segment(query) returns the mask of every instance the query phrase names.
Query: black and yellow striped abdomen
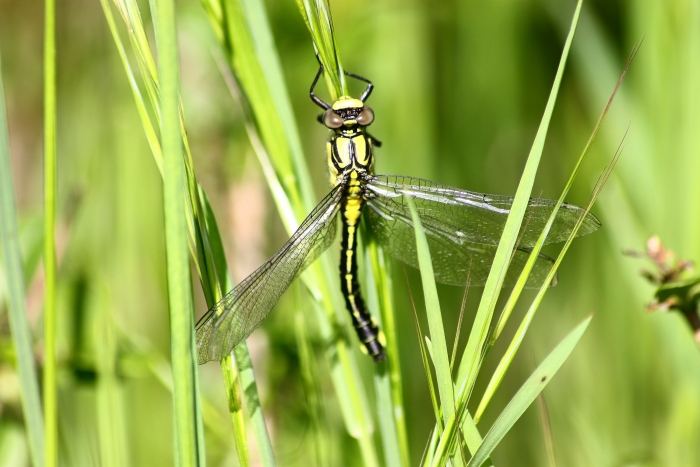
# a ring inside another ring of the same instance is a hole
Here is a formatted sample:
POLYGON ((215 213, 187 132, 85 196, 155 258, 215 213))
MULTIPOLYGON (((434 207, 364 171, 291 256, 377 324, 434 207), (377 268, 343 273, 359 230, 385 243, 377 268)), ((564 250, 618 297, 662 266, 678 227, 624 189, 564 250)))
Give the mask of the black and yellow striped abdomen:
POLYGON ((382 336, 375 322, 367 310, 361 294, 357 277, 357 231, 363 204, 360 181, 353 176, 347 185, 345 195, 341 207, 341 212, 343 227, 341 246, 340 273, 341 289, 345 298, 347 309, 351 313, 352 321, 361 342, 371 357, 376 361, 380 361, 386 358, 381 340, 382 336))

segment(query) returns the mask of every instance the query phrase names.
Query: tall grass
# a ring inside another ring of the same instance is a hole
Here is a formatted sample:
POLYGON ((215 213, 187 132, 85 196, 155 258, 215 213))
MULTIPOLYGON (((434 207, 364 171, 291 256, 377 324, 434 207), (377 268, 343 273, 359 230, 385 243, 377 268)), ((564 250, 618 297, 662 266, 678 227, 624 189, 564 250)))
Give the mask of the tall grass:
MULTIPOLYGON (((313 48, 337 71, 326 80, 325 96, 359 91, 341 72, 346 69, 371 78, 376 86, 370 102, 378 117, 371 130, 384 144, 377 152, 376 172, 415 175, 479 191, 514 194, 549 96, 576 2, 430 4, 423 2, 332 2, 333 34, 322 28, 324 1, 301 3, 316 39, 293 2, 216 1, 177 3, 181 98, 169 91, 170 131, 162 133, 161 87, 179 75, 174 67, 163 75, 150 51, 161 53, 160 8, 120 0, 108 9, 71 1, 58 5, 56 250, 56 374, 59 465, 174 465, 179 448, 188 461, 221 465, 353 465, 478 464, 483 460, 498 465, 697 465, 700 461, 700 371, 696 346, 683 321, 670 314, 643 312, 652 291, 638 275, 639 263, 619 254, 622 249, 639 248, 652 232, 683 256, 698 259, 697 171, 698 71, 698 3, 652 2, 584 3, 535 181, 529 180, 532 195, 556 198, 609 95, 629 49, 644 36, 644 45, 566 199, 582 206, 601 168, 615 153, 631 121, 623 155, 593 210, 603 223, 602 231, 572 243, 560 268, 559 283, 535 309, 529 306, 535 296, 524 290, 518 305, 494 298, 499 286, 469 290, 457 352, 463 362, 453 404, 448 403, 444 353, 453 349, 463 291, 432 285, 430 271, 406 271, 420 326, 431 337, 418 339, 402 267, 391 262, 365 235, 361 267, 367 301, 387 335, 389 364, 377 367, 358 351, 337 286, 335 252, 321 259, 282 300, 257 333, 228 360, 199 368, 200 379, 189 378, 195 368, 164 357, 169 350, 165 232, 179 231, 179 285, 188 287, 178 315, 191 330, 192 307, 201 313, 231 287, 224 248, 239 240, 226 222, 230 185, 265 182, 277 209, 264 224, 263 257, 274 251, 327 190, 323 131, 307 92, 317 66, 313 48), (168 162, 181 168, 181 195, 167 206, 185 216, 176 229, 164 226, 162 184, 168 182, 168 162), (527 409, 537 394, 548 406, 552 450, 545 448, 538 415, 527 409), (170 400, 193 395, 179 416, 170 400), (201 397, 201 429, 186 417, 200 418, 194 401, 201 397), (175 421, 187 434, 175 445, 175 421), (227 80, 241 94, 232 100, 227 80), (490 315, 509 310, 497 323, 490 315)), ((41 218, 43 77, 27 58, 41 55, 43 28, 30 4, 18 3, 0 13, 0 39, 12 153, 2 146, 3 241, 0 333, 0 465, 44 465, 43 427, 36 366, 52 361, 37 313, 45 296, 35 272, 43 238, 41 218)))
POLYGON ((45 463, 47 467, 56 466, 58 462, 57 360, 56 350, 57 318, 56 283, 56 259, 55 240, 57 196, 56 113, 56 19, 55 0, 45 0, 44 57, 44 205, 44 266, 45 284, 44 307, 44 356, 43 391, 45 438, 45 463))
POLYGON ((8 305, 8 315, 14 352, 14 360, 19 378, 19 392, 25 423, 31 461, 34 466, 44 465, 45 455, 44 420, 41 407, 36 366, 32 352, 31 331, 27 317, 24 277, 20 246, 15 193, 10 154, 10 148, 3 83, 0 77, 0 218, 0 237, 2 241, 3 265, 5 270, 6 298, 8 305))

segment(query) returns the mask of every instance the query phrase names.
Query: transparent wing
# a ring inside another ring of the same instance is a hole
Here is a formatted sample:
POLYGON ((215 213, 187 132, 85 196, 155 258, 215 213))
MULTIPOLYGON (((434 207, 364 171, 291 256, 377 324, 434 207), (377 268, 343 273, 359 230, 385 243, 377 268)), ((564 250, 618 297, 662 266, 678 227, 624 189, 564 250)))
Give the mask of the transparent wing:
POLYGON ((239 284, 207 312, 198 322, 196 328, 197 351, 199 365, 214 360, 219 360, 230 353, 234 346, 246 338, 265 318, 294 279, 324 251, 333 243, 337 229, 336 218, 343 192, 340 184, 332 190, 311 212, 292 236, 275 255, 239 284))
MULTIPOLYGON (((369 178, 366 187, 368 212, 371 228, 380 243, 390 255, 414 267, 418 266, 411 215, 403 195, 408 195, 413 199, 427 234, 436 280, 441 283, 464 286, 469 272, 471 285, 484 285, 514 197, 476 193, 417 178, 388 175, 378 175, 369 178)), ((556 204, 554 200, 532 198, 529 202, 519 239, 518 248, 515 252, 505 280, 506 285, 514 284, 527 260, 531 250, 556 204)), ((584 210, 578 206, 563 204, 559 211, 545 243, 564 242, 584 210)), ((545 279, 551 268, 552 260, 541 254, 527 283, 527 287, 539 287, 545 279)), ((600 223, 590 212, 585 218, 577 236, 588 234, 600 228, 600 223)))

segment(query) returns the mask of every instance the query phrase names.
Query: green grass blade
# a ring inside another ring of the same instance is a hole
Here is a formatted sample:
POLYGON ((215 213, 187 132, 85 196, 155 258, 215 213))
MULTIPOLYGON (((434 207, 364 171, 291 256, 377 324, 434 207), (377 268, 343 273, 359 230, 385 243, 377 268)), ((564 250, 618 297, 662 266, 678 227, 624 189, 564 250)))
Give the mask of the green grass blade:
MULTIPOLYGON (((450 420, 455 420, 455 409, 459 407, 455 404, 454 387, 451 376, 451 365, 446 343, 442 318, 429 249, 425 233, 413 201, 409 197, 405 197, 411 211, 413 224, 416 236, 416 245, 423 287, 431 339, 428 343, 431 358, 434 363, 441 405, 442 420, 446 423, 450 420)), ((478 430, 473 423, 465 430, 467 445, 474 450, 481 440, 478 430)), ((459 465, 460 459, 453 460, 459 465)), ((471 417, 467 417, 467 421, 471 421, 471 417)))
POLYGON ((482 297, 458 372, 457 382, 461 398, 469 393, 477 375, 482 353, 496 304, 513 249, 516 243, 519 231, 532 189, 558 93, 581 10, 582 0, 578 0, 576 8, 547 104, 516 193, 514 201, 504 229, 482 297))
POLYGON ((106 294, 102 288, 91 301, 96 316, 94 328, 95 335, 99 339, 100 345, 96 346, 97 380, 95 399, 99 445, 100 463, 101 467, 120 467, 128 464, 129 453, 124 444, 126 430, 124 424, 124 418, 127 413, 121 398, 117 369, 118 355, 116 333, 117 326, 113 319, 112 307, 106 294))
MULTIPOLYGON (((582 152, 563 191, 531 253, 525 268, 505 306, 489 345, 492 346, 502 330, 525 284, 527 277, 526 273, 534 264, 557 214, 578 173, 583 161, 587 155, 591 146, 597 135, 617 93, 638 50, 639 44, 633 51, 625 67, 582 152)), ((491 378, 475 414, 475 418, 478 422, 485 409, 496 391, 522 342, 529 326, 548 287, 544 285, 540 289, 536 298, 523 319, 514 337, 491 378)), ((568 238, 549 274, 545 284, 549 283, 554 278, 557 269, 578 231, 583 220, 583 215, 577 223, 568 238)), ((586 214, 591 208, 603 187, 599 182, 586 208, 586 214)), ((613 159, 613 163, 609 166, 601 180, 606 180, 620 152, 618 151, 613 159)))
MULTIPOLYGON (((210 20, 215 26, 215 30, 221 30, 223 35, 220 39, 226 55, 226 59, 242 89, 243 94, 255 117, 256 128, 273 162, 286 194, 289 198, 298 218, 303 218, 314 203, 307 205, 303 202, 299 181, 292 158, 284 121, 279 113, 275 100, 280 98, 279 94, 273 95, 268 83, 282 85, 284 81, 281 77, 275 79, 266 77, 265 72, 272 73, 277 69, 271 66, 263 69, 257 54, 260 47, 269 49, 266 55, 276 54, 271 41, 259 39, 256 41, 246 8, 250 5, 240 0, 204 0, 206 11, 220 10, 224 15, 219 18, 209 16, 210 20), (216 7, 206 6, 214 3, 216 7)), ((264 14, 252 15, 258 26, 267 20, 264 14)))
POLYGON ((405 195, 406 201, 410 209, 416 237, 416 244, 426 309, 430 333, 433 360, 435 368, 438 389, 441 405, 443 421, 447 421, 454 411, 455 403, 450 367, 450 361, 447 348, 442 317, 429 248, 423 227, 412 199, 405 195))
MULTIPOLYGON (((399 337, 396 325, 395 310, 392 295, 391 275, 388 269, 386 259, 382 250, 375 241, 370 241, 367 250, 367 259, 364 266, 368 269, 368 278, 367 283, 370 289, 376 291, 377 297, 377 304, 373 306, 370 302, 370 309, 379 310, 381 327, 386 337, 386 345, 385 349, 388 362, 386 375, 390 392, 388 399, 384 397, 386 403, 391 407, 396 440, 398 444, 399 456, 395 458, 395 462, 399 462, 403 465, 410 465, 410 461, 402 385, 402 377, 400 368, 398 342, 399 337)), ((369 238, 365 223, 363 223, 363 238, 369 238)))
POLYGON ((307 404, 307 408, 311 422, 313 431, 317 465, 321 467, 326 467, 330 465, 328 445, 325 441, 326 435, 323 429, 323 425, 324 413, 322 401, 322 396, 316 383, 318 376, 318 364, 315 359, 312 346, 308 335, 307 326, 303 313, 297 312, 295 316, 295 330, 299 352, 300 368, 301 377, 307 404))
POLYGON ((56 33, 55 0, 45 0, 44 63, 44 265, 45 287, 44 316, 44 349, 43 390, 45 441, 45 465, 49 467, 56 466, 58 462, 58 431, 56 329, 57 320, 56 289, 57 273, 55 241, 57 178, 56 147, 56 50, 55 37, 56 33))
MULTIPOLYGON (((485 344, 496 303, 510 258, 511 253, 515 244, 531 192, 549 124, 565 67, 566 60, 577 25, 582 2, 579 0, 575 11, 559 65, 542 120, 532 147, 509 215, 496 254, 459 367, 457 378, 457 413, 461 412, 467 403, 479 370, 485 344)), ((437 447, 436 459, 444 459, 454 446, 459 425, 453 414, 447 421, 444 432, 437 447)))
POLYGON ((242 400, 243 396, 239 372, 233 355, 229 355, 220 361, 227 393, 228 407, 234 431, 234 443, 236 447, 237 458, 241 467, 246 467, 250 465, 247 438, 246 422, 244 416, 242 400))
POLYGON ((32 338, 26 312, 24 274, 22 266, 17 221, 14 184, 11 167, 10 149, 2 75, 0 66, 0 234, 4 256, 4 263, 7 286, 9 321, 19 375, 20 395, 32 463, 36 467, 43 466, 45 461, 44 422, 42 412, 36 367, 32 350, 32 338))
POLYGON ((341 96, 347 94, 346 89, 345 77, 338 51, 330 8, 329 0, 297 0, 297 5, 311 35, 319 59, 323 65, 325 70, 324 77, 332 99, 336 100, 341 96))
POLYGON ((593 316, 589 316, 566 336, 538 367, 523 385, 506 407, 484 438, 483 442, 468 464, 468 467, 480 467, 510 429, 547 385, 573 350, 590 323, 593 316))
POLYGON ((152 122, 140 89, 138 85, 132 68, 128 60, 124 46, 122 42, 109 4, 109 0, 100 0, 104 14, 121 60, 125 70, 129 84, 146 137, 158 168, 162 176, 163 170, 162 153, 156 130, 152 122))
MULTIPOLYGON (((192 157, 181 117, 181 131, 186 152, 184 159, 187 183, 186 210, 187 225, 190 236, 191 251, 208 306, 212 306, 222 295, 222 290, 231 288, 221 239, 216 221, 206 196, 198 185, 194 174, 192 157)), ((123 1, 117 0, 116 4, 128 28, 130 39, 138 60, 154 113, 159 122, 162 113, 159 100, 159 81, 141 19, 138 5, 129 0, 123 1)), ((248 461, 245 422, 241 401, 242 399, 238 366, 228 357, 222 361, 222 369, 227 387, 227 392, 235 434, 234 440, 241 464, 246 466, 248 461)), ((135 79, 122 44, 108 4, 103 0, 103 9, 125 69, 145 132, 155 160, 162 174, 162 154, 160 145, 140 90, 135 79)), ((256 432, 256 439, 262 439, 268 437, 266 429, 262 432, 256 432)), ((258 429, 265 426, 257 422, 254 427, 258 429)))
MULTIPOLYGON (((427 343, 427 336, 424 340, 424 335, 421 328, 412 294, 409 287, 409 294, 412 306, 415 324, 423 367, 428 385, 429 392, 437 429, 434 433, 442 432, 443 428, 442 419, 440 415, 440 411, 438 401, 438 397, 429 363, 431 358, 429 354, 427 343)), ((428 454, 433 453, 430 450, 428 454)))
POLYGON ((252 362, 248 350, 246 342, 245 341, 234 348, 234 353, 239 370, 241 382, 241 388, 245 397, 245 401, 253 424, 254 433, 257 441, 261 465, 268 467, 272 467, 276 465, 268 432, 267 431, 253 372, 252 362))
POLYGON ((161 133, 164 162, 164 205, 168 290, 171 336, 171 354, 174 388, 174 406, 176 458, 180 466, 204 465, 204 446, 200 446, 201 434, 201 422, 195 353, 193 310, 189 266, 186 216, 182 201, 185 197, 185 171, 183 166, 179 98, 179 73, 175 27, 175 13, 173 0, 160 0, 157 5, 158 23, 156 30, 156 40, 158 47, 158 68, 160 80, 162 120, 161 133))
POLYGON ((398 436, 397 429, 393 413, 393 407, 391 395, 391 389, 388 365, 386 362, 380 362, 374 374, 375 389, 377 408, 377 414, 382 442, 385 464, 389 466, 398 466, 402 465, 402 458, 398 440, 398 436))
POLYGON ((289 151, 289 155, 301 194, 301 200, 305 209, 304 215, 313 209, 315 196, 309 172, 306 165, 299 133, 289 97, 286 92, 280 59, 274 45, 274 41, 263 2, 252 0, 242 0, 243 10, 251 35, 255 52, 277 113, 283 123, 282 127, 289 151))
MULTIPOLYGON (((384 455, 386 465, 402 465, 402 458, 399 443, 398 430, 394 414, 394 407, 392 401, 392 392, 390 370, 391 357, 387 354, 387 360, 377 363, 374 375, 375 392, 377 401, 377 412, 384 455)), ((381 310, 379 290, 381 285, 374 275, 375 268, 369 265, 373 262, 370 257, 373 250, 376 254, 376 245, 365 248, 365 253, 366 293, 367 304, 371 310, 381 310)), ((381 329, 385 329, 384 322, 379 320, 378 325, 381 329)))

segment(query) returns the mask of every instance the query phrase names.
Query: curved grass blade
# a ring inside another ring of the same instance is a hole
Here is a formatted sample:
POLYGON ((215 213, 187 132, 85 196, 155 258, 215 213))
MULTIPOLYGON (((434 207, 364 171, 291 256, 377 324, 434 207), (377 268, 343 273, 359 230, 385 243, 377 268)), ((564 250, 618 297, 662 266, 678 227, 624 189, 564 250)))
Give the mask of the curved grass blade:
MULTIPOLYGON (((428 243, 414 201, 408 196, 404 196, 411 212, 416 239, 416 246, 421 275, 427 315, 430 332, 430 340, 427 344, 434 365, 440 399, 440 410, 442 417, 442 421, 446 423, 450 418, 455 416, 455 406, 454 386, 452 380, 450 359, 448 355, 443 322, 428 243)), ((457 465, 462 465, 461 457, 457 456, 454 460, 457 465)))
MULTIPOLYGON (((542 296, 547 292, 546 288, 541 288, 533 304, 528 311, 507 350, 493 374, 474 417, 477 423, 501 382, 520 345, 537 309, 542 296)), ((639 48, 640 43, 634 49, 589 139, 558 201, 557 205, 531 253, 529 264, 535 261, 558 210, 571 187, 583 161, 587 154, 606 116, 630 66, 639 48)), ((495 329, 494 334, 489 344, 489 349, 493 344, 500 334, 520 294, 527 278, 523 272, 507 303, 495 329)), ((583 217, 581 217, 560 252, 545 283, 549 282, 555 275, 557 269, 581 225, 583 217)), ((600 192, 602 186, 599 181, 586 208, 586 213, 590 211, 600 192)), ((607 179, 620 154, 620 147, 612 162, 603 175, 602 180, 607 179)))
MULTIPOLYGON (((437 427, 441 432, 443 428, 442 421, 440 413, 437 394, 435 390, 435 386, 429 364, 430 358, 427 343, 427 339, 422 332, 415 305, 415 302, 410 287, 409 288, 409 296, 412 307, 421 356, 421 360, 423 364, 423 368, 426 375, 430 397, 435 418, 437 427)), ((408 283, 408 276, 406 276, 407 281, 408 283)), ((432 451, 428 451, 430 454, 432 451)))
POLYGON ((480 467, 493 450, 500 442, 505 435, 547 385, 573 350, 590 323, 593 316, 589 316, 568 334, 544 360, 526 381, 506 407, 484 438, 483 442, 467 465, 469 467, 480 467))
POLYGON ((442 317, 427 239, 414 203, 410 197, 404 196, 411 212, 416 238, 416 244, 424 295, 430 333, 432 351, 431 355, 435 368, 438 389, 441 405, 443 422, 448 420, 454 409, 454 391, 451 377, 450 364, 444 332, 442 317))
MULTIPOLYGON (((582 0, 578 1, 549 98, 537 133, 532 147, 509 215, 493 263, 459 367, 456 381, 457 393, 457 413, 466 412, 466 407, 481 364, 483 353, 496 303, 510 258, 516 243, 532 188, 561 81, 581 10, 582 0)), ((453 448, 456 441, 456 434, 459 424, 454 413, 446 423, 445 430, 437 446, 436 459, 445 459, 453 448)), ((463 420, 470 420, 467 416, 463 420)))
POLYGON ((22 266, 17 221, 14 185, 11 168, 10 150, 3 85, 0 66, 0 235, 4 257, 4 265, 6 274, 9 322, 12 339, 16 356, 23 413, 25 421, 30 455, 34 467, 44 466, 45 460, 44 422, 42 412, 36 367, 32 350, 32 338, 26 312, 24 274, 22 266))
POLYGON ((470 392, 476 377, 494 310, 513 249, 515 247, 518 235, 532 189, 558 93, 581 10, 582 0, 579 0, 574 13, 569 33, 566 40, 559 65, 545 110, 522 175, 509 216, 504 229, 482 297, 459 369, 457 383, 461 396, 470 392))

